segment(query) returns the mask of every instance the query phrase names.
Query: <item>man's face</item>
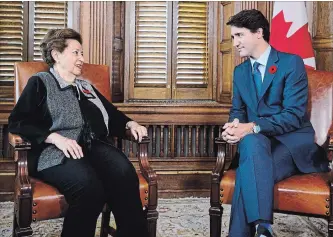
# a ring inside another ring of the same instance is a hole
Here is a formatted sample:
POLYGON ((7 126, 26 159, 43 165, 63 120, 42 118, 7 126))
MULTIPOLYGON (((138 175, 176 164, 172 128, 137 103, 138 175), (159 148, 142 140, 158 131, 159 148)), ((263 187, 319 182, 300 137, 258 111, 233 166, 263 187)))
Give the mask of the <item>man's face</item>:
POLYGON ((233 26, 231 26, 231 36, 233 41, 233 45, 238 51, 241 57, 249 57, 253 56, 257 47, 260 42, 259 38, 262 38, 262 32, 261 27, 256 33, 252 33, 249 29, 245 28, 240 28, 233 26))

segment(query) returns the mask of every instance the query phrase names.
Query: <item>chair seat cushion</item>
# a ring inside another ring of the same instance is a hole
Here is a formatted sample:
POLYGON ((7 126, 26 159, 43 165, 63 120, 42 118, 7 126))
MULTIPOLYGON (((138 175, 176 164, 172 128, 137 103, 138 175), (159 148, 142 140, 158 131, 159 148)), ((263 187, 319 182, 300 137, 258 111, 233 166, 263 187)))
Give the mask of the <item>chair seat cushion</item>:
MULTIPOLYGON (((66 212, 68 205, 64 197, 57 189, 52 186, 45 183, 38 179, 30 177, 30 181, 32 186, 33 198, 33 204, 32 217, 34 221, 51 219, 63 217, 66 212)), ((142 175, 138 171, 139 182, 140 196, 143 207, 148 206, 148 191, 149 191, 147 182, 142 175)))
MULTIPOLYGON (((330 196, 329 198, 330 190, 329 183, 330 173, 314 173, 310 174, 302 174, 293 176, 277 183, 274 188, 274 209, 277 211, 293 212, 318 215, 329 215, 329 204, 330 196)), ((231 204, 234 188, 236 172, 234 170, 230 170, 225 172, 220 185, 220 202, 226 204, 231 204)))

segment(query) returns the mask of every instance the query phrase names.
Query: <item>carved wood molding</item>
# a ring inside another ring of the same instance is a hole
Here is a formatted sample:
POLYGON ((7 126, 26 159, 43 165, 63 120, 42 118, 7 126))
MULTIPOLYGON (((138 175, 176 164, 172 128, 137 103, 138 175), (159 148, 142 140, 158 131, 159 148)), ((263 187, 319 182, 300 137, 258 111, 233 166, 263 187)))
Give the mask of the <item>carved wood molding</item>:
POLYGON ((230 27, 226 27, 226 23, 231 16, 235 14, 235 4, 232 2, 222 2, 219 5, 219 13, 220 31, 218 35, 219 36, 218 40, 219 44, 218 61, 218 65, 220 65, 218 69, 218 78, 220 79, 218 85, 218 91, 219 93, 217 98, 219 102, 227 103, 231 103, 232 91, 232 75, 233 69, 235 65, 235 55, 231 40, 230 27))
POLYGON ((226 122, 228 118, 230 108, 230 104, 220 104, 216 103, 206 104, 194 104, 190 105, 186 104, 149 104, 151 105, 136 103, 132 103, 130 104, 115 104, 118 108, 121 111, 137 122, 147 124, 182 124, 186 125, 209 124, 222 124, 226 122))
MULTIPOLYGON (((113 15, 113 2, 107 2, 103 1, 101 2, 93 1, 91 2, 81 2, 80 9, 80 32, 82 36, 83 44, 83 49, 85 57, 85 61, 89 63, 96 64, 103 64, 112 67, 112 37, 113 15)), ((110 78, 112 78, 112 73, 110 69, 110 78)), ((112 86, 112 83, 109 84, 112 86)))
POLYGON ((124 99, 124 50, 125 28, 125 2, 114 2, 113 9, 113 27, 112 36, 113 40, 112 49, 112 85, 113 83, 112 90, 112 101, 117 102, 122 102, 124 99))
POLYGON ((313 32, 314 36, 313 41, 313 46, 316 53, 316 65, 318 70, 333 71, 333 2, 330 1, 326 2, 322 2, 313 2, 313 32))

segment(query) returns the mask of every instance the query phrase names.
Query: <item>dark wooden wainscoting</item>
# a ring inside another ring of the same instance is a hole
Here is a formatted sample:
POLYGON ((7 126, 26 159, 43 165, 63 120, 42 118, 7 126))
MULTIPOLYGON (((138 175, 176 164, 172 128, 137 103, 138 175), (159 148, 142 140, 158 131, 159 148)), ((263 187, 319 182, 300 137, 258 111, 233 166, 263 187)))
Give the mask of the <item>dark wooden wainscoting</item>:
MULTIPOLYGON (((221 131, 222 127, 228 116, 229 106, 216 103, 217 102, 208 102, 199 104, 171 103, 173 104, 163 103, 159 104, 143 103, 116 104, 116 106, 130 117, 147 127, 151 142, 149 146, 149 156, 152 167, 156 170, 158 175, 159 197, 184 197, 193 196, 198 197, 209 196, 210 179, 210 175, 215 163, 216 155, 216 147, 213 141, 221 131)), ((4 118, 0 126, 0 201, 11 200, 13 196, 13 189, 15 170, 15 164, 13 161, 13 152, 8 144, 7 118, 4 118)), ((137 148, 135 143, 128 141, 121 140, 116 142, 120 148, 130 159, 137 168, 138 164, 135 156, 137 148)))
MULTIPOLYGON (((210 175, 215 163, 216 157, 216 148, 214 142, 215 137, 221 132, 222 126, 227 121, 230 106, 221 104, 214 102, 180 103, 175 102, 171 103, 142 103, 137 103, 117 104, 118 108, 124 112, 133 119, 146 126, 150 137, 152 141, 149 147, 150 163, 158 175, 158 179, 159 197, 187 197, 191 196, 200 197, 209 197, 210 175)), ((123 151, 127 154, 135 165, 138 163, 133 159, 136 149, 130 142, 125 142, 122 146, 123 151)))

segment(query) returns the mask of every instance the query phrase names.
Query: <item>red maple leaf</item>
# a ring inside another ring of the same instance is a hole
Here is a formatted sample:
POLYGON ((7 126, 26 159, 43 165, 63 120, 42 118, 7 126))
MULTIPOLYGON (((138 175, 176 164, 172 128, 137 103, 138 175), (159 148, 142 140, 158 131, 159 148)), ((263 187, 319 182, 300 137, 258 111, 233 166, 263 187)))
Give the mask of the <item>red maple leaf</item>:
POLYGON ((314 57, 314 52, 312 46, 310 33, 308 31, 308 23, 307 23, 296 31, 296 32, 287 39, 287 34, 292 23, 293 22, 286 22, 284 17, 283 10, 272 19, 272 23, 270 39, 270 44, 275 48, 280 51, 294 54, 298 55, 303 59, 307 58, 314 57))

